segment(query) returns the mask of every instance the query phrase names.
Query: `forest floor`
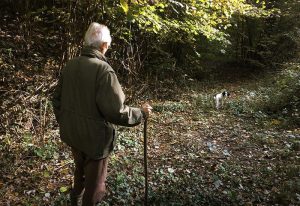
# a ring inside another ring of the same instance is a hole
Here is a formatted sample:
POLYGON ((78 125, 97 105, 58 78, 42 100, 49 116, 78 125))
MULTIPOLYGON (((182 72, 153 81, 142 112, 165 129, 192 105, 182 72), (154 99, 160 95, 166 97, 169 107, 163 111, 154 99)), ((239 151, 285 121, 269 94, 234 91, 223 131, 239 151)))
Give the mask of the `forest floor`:
MULTIPOLYGON (((178 86, 171 82, 168 88, 162 88, 155 92, 149 93, 154 111, 148 123, 148 137, 149 205, 300 205, 299 154, 300 129, 287 119, 277 116, 267 115, 260 111, 252 111, 250 102, 257 97, 260 88, 266 81, 265 77, 261 78, 246 75, 233 78, 229 76, 206 81, 186 80, 184 86, 178 86), (222 109, 216 110, 214 106, 213 95, 226 89, 232 93, 226 100, 222 109), (157 93, 166 97, 160 98, 157 93)), ((16 101, 21 109, 15 108, 19 113, 15 116, 6 116, 5 120, 9 122, 8 117, 16 119, 6 125, 11 125, 1 137, 0 182, 0 205, 26 205, 30 206, 49 205, 68 205, 74 165, 69 150, 59 139, 57 126, 54 121, 52 110, 46 108, 49 103, 47 97, 40 98, 37 104, 37 92, 30 92, 30 86, 22 94, 23 101, 16 101), (36 105, 36 109, 26 107, 26 101, 36 105)), ((117 144, 114 152, 110 158, 108 181, 107 179, 108 193, 102 205, 142 205, 144 194, 143 159, 143 125, 132 128, 119 127, 117 144)), ((9 107, 10 115, 14 111, 13 107, 9 107)))
MULTIPOLYGON (((146 94, 155 111, 148 121, 148 135, 149 205, 291 205, 300 205, 300 167, 299 163, 300 147, 299 108, 284 108, 276 113, 275 102, 282 97, 286 97, 284 87, 282 91, 278 85, 292 83, 288 88, 294 85, 292 80, 299 85, 299 60, 297 66, 285 73, 291 76, 286 80, 258 73, 252 73, 242 68, 235 68, 217 73, 198 81, 178 72, 177 80, 172 80, 169 74, 163 80, 149 83, 145 82, 146 94), (215 110, 213 96, 225 89, 232 93, 220 110, 215 110), (266 112, 266 105, 274 112, 266 112)), ((1 101, 0 110, 0 206, 15 206, 68 205, 73 173, 74 165, 69 149, 60 141, 50 102, 50 95, 56 82, 57 62, 53 57, 57 55, 57 39, 44 40, 38 29, 31 31, 38 34, 30 36, 35 39, 29 42, 18 28, 19 22, 13 15, 4 15, 0 36, 1 101)), ((142 205, 144 193, 143 158, 143 124, 134 128, 120 127, 116 148, 110 159, 107 183, 108 193, 102 205, 142 205)), ((134 101, 142 101, 142 97, 134 101)))

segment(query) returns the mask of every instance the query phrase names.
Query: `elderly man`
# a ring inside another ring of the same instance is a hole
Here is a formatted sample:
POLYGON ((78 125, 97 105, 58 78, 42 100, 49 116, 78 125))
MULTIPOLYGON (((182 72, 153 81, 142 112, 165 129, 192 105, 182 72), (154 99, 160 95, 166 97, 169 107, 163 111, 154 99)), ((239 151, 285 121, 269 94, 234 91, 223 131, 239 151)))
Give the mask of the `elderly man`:
POLYGON ((107 174, 107 169, 108 157, 115 145, 115 130, 113 124, 125 126, 134 126, 140 124, 143 118, 147 118, 150 113, 152 108, 149 104, 145 104, 140 108, 130 107, 124 104, 125 97, 116 75, 114 71, 111 67, 105 60, 105 54, 110 45, 111 41, 110 31, 106 26, 96 23, 92 23, 86 32, 84 40, 85 44, 80 56, 69 61, 63 70, 56 89, 53 96, 53 104, 54 112, 60 128, 60 136, 63 142, 70 146, 73 154, 75 164, 74 185, 71 195, 71 204, 75 206, 81 204, 85 206, 92 206, 101 201, 105 194, 105 182, 107 174))

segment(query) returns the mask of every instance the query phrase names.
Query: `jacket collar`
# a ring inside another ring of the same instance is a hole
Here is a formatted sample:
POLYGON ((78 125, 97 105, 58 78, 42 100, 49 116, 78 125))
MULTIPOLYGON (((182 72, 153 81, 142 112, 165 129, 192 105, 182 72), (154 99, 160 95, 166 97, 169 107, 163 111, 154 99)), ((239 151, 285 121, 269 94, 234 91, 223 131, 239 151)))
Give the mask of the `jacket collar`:
POLYGON ((81 56, 85 56, 93 58, 97 58, 104 61, 107 61, 106 57, 98 50, 96 48, 89 46, 84 46, 81 52, 81 56))

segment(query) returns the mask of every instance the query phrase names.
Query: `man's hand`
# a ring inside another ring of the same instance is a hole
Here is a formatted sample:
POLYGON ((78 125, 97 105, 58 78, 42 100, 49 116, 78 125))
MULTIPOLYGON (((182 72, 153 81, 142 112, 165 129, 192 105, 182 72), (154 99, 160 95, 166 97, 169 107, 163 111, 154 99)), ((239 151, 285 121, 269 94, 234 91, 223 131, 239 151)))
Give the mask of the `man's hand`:
POLYGON ((153 108, 147 103, 144 103, 142 106, 142 111, 144 112, 145 116, 145 118, 148 118, 151 113, 153 108))

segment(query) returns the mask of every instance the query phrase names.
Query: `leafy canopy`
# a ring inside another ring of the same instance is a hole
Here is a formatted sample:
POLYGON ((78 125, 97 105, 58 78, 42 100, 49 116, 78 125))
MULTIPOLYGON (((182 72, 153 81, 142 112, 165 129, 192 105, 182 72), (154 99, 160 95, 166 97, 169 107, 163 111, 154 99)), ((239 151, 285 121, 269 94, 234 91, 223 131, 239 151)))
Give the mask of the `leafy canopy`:
POLYGON ((208 40, 215 40, 223 42, 227 41, 226 29, 232 26, 231 23, 231 19, 234 14, 238 14, 252 16, 261 16, 269 14, 265 9, 265 2, 263 1, 257 0, 251 4, 247 3, 246 0, 183 0, 179 1, 173 0, 162 0, 158 1, 140 0, 131 0, 133 1, 120 0, 120 5, 129 22, 138 24, 139 28, 147 32, 152 32, 158 35, 158 37, 171 39, 175 41, 194 41, 196 36, 201 35, 205 36, 208 40))

